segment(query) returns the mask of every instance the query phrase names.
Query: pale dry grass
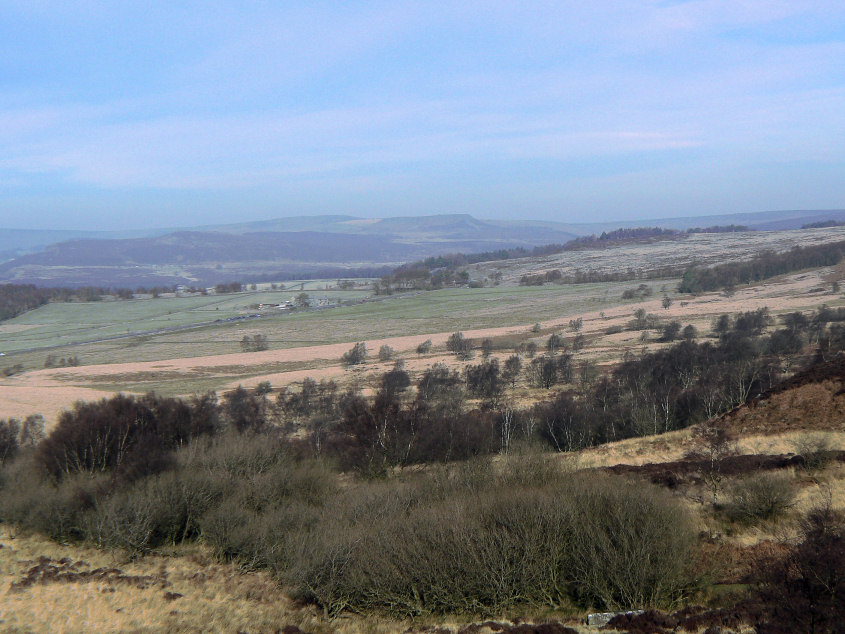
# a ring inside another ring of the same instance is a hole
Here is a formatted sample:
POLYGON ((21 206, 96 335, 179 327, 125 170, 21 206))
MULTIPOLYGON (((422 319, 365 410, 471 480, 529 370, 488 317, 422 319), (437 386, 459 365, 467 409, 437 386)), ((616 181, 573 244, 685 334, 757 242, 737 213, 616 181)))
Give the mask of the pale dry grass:
POLYGON ((688 450, 693 449, 695 444, 693 439, 692 428, 670 432, 656 436, 632 438, 588 448, 579 452, 579 466, 583 468, 596 468, 613 466, 618 464, 637 465, 676 461, 682 459, 688 450))
MULTIPOLYGON (((697 426, 658 435, 627 439, 584 449, 576 453, 579 468, 593 468, 608 467, 621 464, 638 466, 653 463, 671 462, 683 459, 688 453, 700 448, 694 436, 697 426)), ((804 429, 788 432, 772 434, 754 434, 742 435, 732 442, 732 448, 735 453, 742 455, 777 455, 797 453, 798 442, 807 433, 804 429)), ((845 450, 845 431, 829 431, 823 433, 831 450, 845 450)))
MULTIPOLYGON (((295 604, 264 572, 242 573, 232 566, 213 563, 200 545, 182 549, 170 556, 150 556, 130 563, 117 555, 86 547, 61 545, 34 536, 11 538, 4 532, 0 537, 0 632, 47 632, 59 634, 85 632, 277 632, 289 624, 313 634, 388 634, 432 626, 456 631, 472 621, 471 617, 446 616, 421 618, 415 621, 400 621, 375 614, 365 615, 346 614, 336 620, 326 620, 314 607, 295 604), (60 560, 77 562, 81 571, 99 568, 117 568, 127 575, 155 577, 158 581, 145 588, 120 582, 99 581, 38 583, 20 590, 12 587, 40 557, 48 557, 54 563, 60 560), (168 599, 167 592, 182 595, 168 599)), ((524 620, 564 620, 563 616, 550 611, 522 615, 524 620)), ((576 624, 571 625, 584 632, 590 631, 576 624)))
POLYGON ((328 622, 312 608, 294 605, 266 574, 261 572, 241 573, 234 567, 211 563, 198 547, 181 556, 151 556, 135 562, 126 562, 113 555, 82 546, 63 546, 35 537, 10 538, 3 533, 0 543, 0 629, 6 632, 42 632, 65 633, 94 632, 276 632, 286 625, 296 625, 306 632, 356 634, 367 632, 375 634, 403 631, 410 624, 384 619, 354 617, 328 622), (119 582, 68 582, 38 583, 22 589, 14 589, 10 586, 43 555, 57 561, 65 558, 81 563, 80 570, 103 567, 120 569, 125 575, 154 576, 167 580, 146 588, 119 582), (168 599, 167 592, 183 596, 168 599))
POLYGON ((10 333, 14 333, 23 332, 27 330, 40 327, 35 324, 0 324, 0 333, 5 334, 10 333))
MULTIPOLYGON (((799 449, 800 443, 808 433, 804 431, 798 430, 776 434, 754 434, 738 438, 735 445, 739 453, 746 454, 777 455, 781 454, 800 453, 799 449)), ((845 450, 845 431, 825 431, 817 434, 825 440, 830 450, 845 450)))
MULTIPOLYGON (((828 467, 822 472, 811 477, 802 470, 788 469, 796 494, 793 504, 784 517, 776 521, 767 521, 754 525, 740 528, 734 527, 726 541, 743 547, 748 547, 767 541, 793 543, 801 537, 801 518, 806 517, 807 513, 814 509, 828 507, 841 513, 845 512, 845 465, 838 463, 828 467)), ((731 484, 731 481, 725 481, 726 494, 731 484)))
POLYGON ((0 588, 0 602, 3 606, 3 628, 9 631, 66 632, 99 631, 141 632, 146 631, 233 631, 247 627, 264 627, 288 623, 289 606, 270 581, 260 575, 245 576, 219 566, 196 564, 185 558, 150 557, 139 562, 127 563, 112 555, 84 547, 61 546, 35 537, 26 537, 10 540, 4 535, 0 552, 0 569, 3 579, 0 588), (166 587, 159 583, 145 588, 120 583, 92 582, 36 584, 18 591, 10 587, 40 555, 57 560, 65 557, 87 563, 89 568, 116 567, 128 575, 166 575, 166 587), (183 595, 170 602, 165 598, 166 591, 183 595))
POLYGON ((822 382, 809 384, 773 395, 753 408, 743 408, 728 416, 727 421, 731 429, 742 436, 748 433, 767 433, 773 435, 790 431, 827 430, 841 432, 845 431, 845 394, 839 393, 843 386, 840 381, 827 380, 822 382))
POLYGON ((80 386, 44 385, 35 382, 31 384, 17 385, 0 385, 0 418, 10 418, 15 417, 22 419, 31 414, 44 414, 46 428, 51 428, 55 423, 61 410, 69 407, 78 400, 95 401, 114 394, 114 392, 93 389, 80 386))

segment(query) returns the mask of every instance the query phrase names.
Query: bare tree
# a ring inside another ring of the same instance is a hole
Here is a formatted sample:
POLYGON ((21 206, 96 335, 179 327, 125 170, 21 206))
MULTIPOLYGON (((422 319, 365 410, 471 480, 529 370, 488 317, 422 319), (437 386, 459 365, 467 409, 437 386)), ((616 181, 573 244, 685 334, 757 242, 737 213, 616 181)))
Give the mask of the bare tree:
POLYGON ((472 341, 464 336, 462 332, 458 331, 449 336, 446 346, 449 351, 454 353, 459 359, 466 360, 472 358, 472 341))
POLYGON ((342 356, 341 361, 344 364, 349 366, 361 364, 365 362, 367 357, 367 353, 366 344, 363 342, 358 342, 347 352, 342 356))
POLYGON ((712 501, 714 508, 718 503, 718 495, 723 479, 723 468, 725 460, 736 453, 734 437, 726 427, 720 424, 714 419, 701 424, 694 432, 695 447, 687 456, 704 459, 705 465, 703 472, 703 476, 712 493, 712 501))

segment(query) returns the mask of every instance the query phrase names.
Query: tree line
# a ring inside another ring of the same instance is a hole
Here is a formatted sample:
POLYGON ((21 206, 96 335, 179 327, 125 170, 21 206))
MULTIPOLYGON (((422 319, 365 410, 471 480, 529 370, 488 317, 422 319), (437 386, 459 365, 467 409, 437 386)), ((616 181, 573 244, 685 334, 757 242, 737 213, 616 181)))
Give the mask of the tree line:
POLYGON ((578 237, 566 243, 566 250, 572 250, 580 248, 603 248, 622 243, 637 242, 647 240, 680 238, 685 235, 685 231, 655 227, 635 227, 633 228, 622 228, 608 232, 603 232, 597 236, 595 234, 578 237))
MULTIPOLYGON (((104 296, 111 296, 121 299, 131 299, 137 294, 148 294, 156 297, 163 293, 176 292, 176 286, 139 287, 135 289, 90 286, 78 287, 40 287, 30 284, 1 284, 0 289, 0 321, 12 318, 51 302, 92 302, 101 301, 104 296)), ((207 290, 190 287, 187 292, 205 292, 207 290)))
MULTIPOLYGON (((739 225, 729 225, 685 230, 677 230, 654 227, 623 228, 595 235, 577 237, 565 243, 548 244, 528 249, 521 247, 488 251, 473 254, 455 253, 440 255, 401 265, 382 277, 379 287, 380 292, 388 292, 393 288, 418 289, 439 288, 469 283, 469 275, 460 268, 478 263, 550 255, 574 250, 604 248, 626 243, 664 239, 680 239, 689 234, 698 233, 720 233, 746 231, 747 227, 739 225)), ((667 268, 660 271, 647 273, 632 271, 604 274, 593 271, 577 271, 567 277, 553 271, 523 277, 522 285, 539 285, 549 281, 561 283, 589 283, 647 278, 665 277, 679 273, 683 269, 667 268), (542 278, 550 274, 555 275, 554 279, 542 278)))
MULTIPOLYGON (((694 328, 678 343, 656 351, 628 354, 611 370, 601 376, 586 364, 576 364, 572 351, 578 351, 580 334, 568 340, 555 333, 550 336, 544 353, 525 363, 521 354, 513 354, 501 364, 497 358, 485 358, 458 371, 439 363, 428 367, 413 384, 401 360, 380 377, 375 395, 365 398, 356 386, 343 391, 332 381, 305 380, 300 389, 285 387, 271 400, 269 383, 251 391, 240 387, 219 397, 212 393, 185 400, 151 395, 140 397, 121 395, 91 403, 79 403, 61 414, 53 433, 39 443, 36 458, 46 473, 56 479, 78 472, 150 473, 168 466, 168 453, 200 436, 215 434, 230 427, 238 432, 276 430, 289 438, 304 453, 330 456, 346 468, 372 474, 412 464, 449 461, 506 450, 511 440, 541 441, 557 451, 571 451, 602 443, 678 429, 709 419, 769 390, 780 378, 784 360, 800 355, 808 344, 827 357, 845 349, 845 309, 824 307, 809 315, 797 312, 782 316, 781 327, 763 335, 774 323, 767 309, 722 315, 713 321, 711 340, 696 341, 694 328), (518 379, 545 390, 563 384, 568 389, 530 406, 513 407, 506 396, 518 379)), ((447 347, 461 358, 470 359, 475 345, 459 332, 452 335, 447 347)), ((5 420, 6 455, 13 455, 17 446, 5 420)))
POLYGON ((804 269, 837 265, 845 256, 845 241, 805 247, 795 247, 785 252, 766 251, 747 261, 725 263, 710 267, 690 267, 685 270, 678 291, 684 293, 695 293, 734 288, 740 285, 747 284, 804 269))
POLYGON ((809 223, 802 225, 801 229, 826 228, 841 226, 845 226, 845 221, 837 221, 833 219, 831 219, 824 221, 820 221, 809 223))
POLYGON ((687 229, 687 233, 692 234, 702 233, 706 234, 719 233, 727 233, 746 232, 751 230, 747 225, 741 225, 731 224, 729 225, 716 225, 703 228, 698 227, 687 229))

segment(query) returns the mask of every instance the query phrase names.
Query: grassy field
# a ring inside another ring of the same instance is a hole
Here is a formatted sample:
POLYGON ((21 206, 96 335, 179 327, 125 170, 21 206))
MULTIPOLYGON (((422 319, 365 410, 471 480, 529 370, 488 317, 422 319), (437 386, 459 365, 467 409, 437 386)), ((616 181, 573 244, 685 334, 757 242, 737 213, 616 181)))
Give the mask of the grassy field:
MULTIPOLYGON (((284 290, 273 291, 268 283, 258 284, 255 291, 218 296, 171 297, 143 300, 66 304, 52 304, 0 324, 0 353, 39 349, 174 328, 181 328, 223 320, 202 329, 128 339, 119 345, 89 345, 67 349, 62 354, 79 356, 86 363, 103 363, 122 360, 121 350, 130 349, 132 359, 147 360, 237 352, 243 334, 265 333, 274 349, 462 329, 492 328, 531 323, 605 309, 619 304, 622 290, 631 286, 632 282, 535 287, 521 287, 516 284, 522 274, 559 268, 566 273, 577 269, 613 272, 685 266, 694 262, 709 263, 748 257, 764 249, 787 249, 797 244, 808 245, 845 239, 845 228, 735 234, 696 234, 680 242, 668 241, 587 251, 567 252, 552 256, 479 264, 469 268, 472 279, 488 279, 496 270, 504 273, 502 286, 448 289, 323 311, 281 314, 269 310, 259 325, 226 321, 256 312, 256 305, 283 303, 302 291, 333 304, 364 299, 371 293, 360 286, 354 290, 337 290, 335 280, 301 280, 285 283, 284 290)), ((647 282, 655 293, 673 293, 678 279, 647 282)), ((24 357, 18 360, 27 368, 38 367, 35 358, 24 357)))
MULTIPOLYGON (((620 284, 586 284, 537 287, 499 286, 474 289, 468 288, 449 288, 403 297, 387 298, 383 301, 344 307, 317 315, 305 314, 292 315, 285 323, 292 332, 303 332, 302 342, 308 340, 305 330, 312 331, 314 323, 323 323, 330 327, 327 333, 329 337, 340 335, 340 341, 451 331, 512 326, 576 315, 619 304, 620 284)), ((334 341, 320 339, 310 341, 330 343, 334 341)), ((666 281, 667 288, 673 286, 673 281, 666 281)))
MULTIPOLYGON (((249 306, 284 302, 291 297, 290 291, 272 292, 258 291, 222 296, 171 298, 107 302, 50 304, 0 325, 0 349, 8 354, 20 350, 37 350, 14 358, 28 368, 41 367, 46 353, 39 350, 81 342, 50 353, 78 357, 87 364, 136 360, 141 361, 239 352, 243 335, 265 334, 271 348, 286 348, 461 329, 496 328, 569 316, 618 304, 622 288, 630 284, 591 284, 541 287, 502 286, 476 289, 456 288, 416 294, 389 296, 372 302, 328 309, 291 312, 266 311, 260 320, 231 322, 227 320, 258 312, 249 306), (134 333, 213 322, 219 319, 224 321, 186 331, 130 336, 134 333), (117 341, 81 344, 116 336, 125 336, 117 341)), ((365 291, 312 291, 313 298, 328 297, 330 301, 347 301, 366 298, 365 291)), ((676 280, 652 284, 656 289, 676 286, 676 280)))
MULTIPOLYGON (((115 301, 62 303, 51 303, 0 324, 0 350, 7 353, 22 350, 60 346, 171 328, 178 328, 240 317, 257 312, 256 306, 262 304, 276 305, 285 302, 300 291, 268 291, 262 290, 224 295, 169 297, 115 301)), ((309 289, 315 301, 322 297, 333 303, 360 300, 370 295, 367 291, 315 289, 309 289)))

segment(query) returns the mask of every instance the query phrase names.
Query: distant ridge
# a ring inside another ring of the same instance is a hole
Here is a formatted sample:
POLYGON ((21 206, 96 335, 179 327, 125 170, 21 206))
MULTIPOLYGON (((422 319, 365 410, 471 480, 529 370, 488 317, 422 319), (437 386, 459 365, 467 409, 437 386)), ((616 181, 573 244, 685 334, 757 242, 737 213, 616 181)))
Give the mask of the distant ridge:
POLYGON ((656 226, 675 229, 684 229, 716 225, 741 224, 757 230, 782 230, 799 228, 804 224, 829 220, 845 221, 845 209, 824 210, 787 210, 737 213, 686 217, 652 218, 585 223, 542 220, 478 219, 468 214, 445 214, 375 218, 365 218, 348 215, 295 216, 239 223, 118 231, 54 230, 0 229, 0 253, 23 252, 38 250, 50 245, 74 239, 120 239, 154 237, 177 232, 212 232, 232 234, 263 232, 297 232, 306 231, 353 234, 405 234, 409 232, 435 232, 444 230, 496 228, 516 231, 518 235, 531 236, 539 230, 548 230, 573 237, 621 228, 640 226, 656 226))
POLYGON ((700 227, 735 224, 748 226, 755 230, 780 230, 797 229, 805 224, 827 220, 845 220, 845 209, 825 210, 786 210, 706 215, 686 217, 652 218, 632 220, 615 220, 587 223, 579 223, 543 220, 478 219, 468 214, 446 214, 376 218, 363 218, 343 215, 303 216, 225 225, 211 225, 186 229, 200 231, 215 231, 227 233, 243 233, 259 231, 323 231, 335 233, 366 234, 404 234, 410 232, 427 232, 492 227, 504 228, 528 236, 542 230, 568 234, 574 237, 622 228, 654 226, 679 230, 700 227))
POLYGON ((379 218, 362 218, 346 215, 301 216, 223 225, 208 225, 194 228, 117 232, 96 232, 49 230, 0 230, 0 282, 23 282, 44 285, 136 285, 212 283, 226 279, 323 270, 372 269, 455 252, 469 253, 564 243, 577 237, 635 227, 658 227, 678 230, 719 225, 744 225, 754 230, 777 230, 796 229, 813 222, 845 220, 845 209, 834 210, 778 211, 591 223, 567 223, 551 221, 478 219, 468 214, 448 214, 379 218))
POLYGON ((833 209, 829 210, 789 210, 754 212, 667 218, 655 218, 630 221, 611 221, 591 223, 569 223, 565 225, 570 231, 579 235, 587 235, 622 228, 650 226, 682 230, 698 227, 735 224, 748 226, 750 229, 764 231, 799 229, 805 224, 828 220, 845 220, 845 209, 833 209))

